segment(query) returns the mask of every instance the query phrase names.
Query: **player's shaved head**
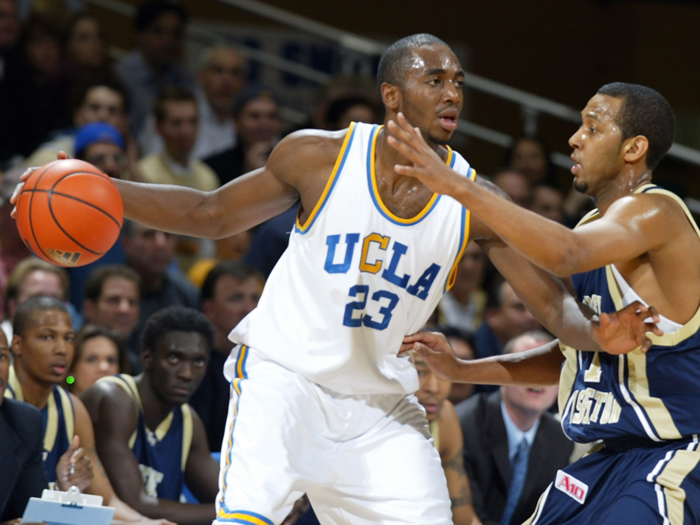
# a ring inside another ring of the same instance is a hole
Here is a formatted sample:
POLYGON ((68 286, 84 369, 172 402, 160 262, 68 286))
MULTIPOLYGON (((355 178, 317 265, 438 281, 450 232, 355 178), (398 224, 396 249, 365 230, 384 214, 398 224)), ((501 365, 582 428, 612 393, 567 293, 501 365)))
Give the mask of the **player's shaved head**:
POLYGON ((399 40, 394 43, 385 51, 380 60, 377 75, 377 83, 380 88, 385 83, 392 85, 401 85, 411 64, 410 58, 413 50, 417 48, 438 45, 449 47, 444 41, 430 34, 423 33, 408 36, 399 40))

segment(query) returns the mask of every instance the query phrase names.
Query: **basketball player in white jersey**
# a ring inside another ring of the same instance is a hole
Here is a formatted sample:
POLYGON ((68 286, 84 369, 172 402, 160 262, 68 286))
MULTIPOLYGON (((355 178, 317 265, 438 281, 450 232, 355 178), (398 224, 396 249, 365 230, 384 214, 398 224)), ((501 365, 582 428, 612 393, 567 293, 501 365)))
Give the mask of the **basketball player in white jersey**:
MULTIPOLYGON (((407 358, 396 356, 403 338, 423 325, 454 278, 456 265, 470 237, 475 238, 544 325, 570 344, 593 350, 604 340, 606 346, 636 347, 644 337, 645 326, 631 306, 601 332, 591 320, 592 312, 576 302, 563 285, 516 254, 452 198, 441 198, 415 179, 396 175, 393 166, 409 162, 388 144, 384 128, 356 123, 339 132, 303 131, 287 136, 273 151, 266 166, 209 193, 178 187, 138 184, 115 180, 124 200, 125 216, 153 228, 184 235, 220 238, 246 230, 302 201, 289 247, 270 276, 258 306, 229 336, 237 344, 224 370, 233 387, 223 449, 216 523, 280 524, 300 495, 306 492, 322 524, 451 524, 450 502, 438 454, 430 442, 425 414, 413 394, 419 386, 416 371, 407 358)), ((389 120, 404 111, 447 166, 473 181, 477 174, 461 156, 444 146, 455 131, 463 100, 463 70, 447 44, 430 35, 414 35, 392 44, 380 61, 378 80, 389 120)))

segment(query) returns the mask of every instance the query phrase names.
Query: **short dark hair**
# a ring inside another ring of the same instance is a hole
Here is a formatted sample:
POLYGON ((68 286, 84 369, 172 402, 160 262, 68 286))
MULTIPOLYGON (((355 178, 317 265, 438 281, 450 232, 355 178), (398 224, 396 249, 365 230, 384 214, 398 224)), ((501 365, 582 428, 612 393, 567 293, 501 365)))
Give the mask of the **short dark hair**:
POLYGON ((603 85, 596 94, 608 96, 623 100, 615 121, 621 130, 623 140, 640 135, 644 136, 648 139, 649 147, 646 159, 647 167, 653 170, 672 146, 675 132, 675 119, 673 111, 669 103, 659 92, 645 86, 620 82, 603 85))
POLYGON ((29 324, 32 314, 38 311, 60 311, 67 314, 69 313, 64 303, 54 297, 44 296, 37 296, 31 298, 19 305, 15 314, 13 325, 13 334, 23 337, 29 324))
POLYGON ((378 65, 377 78, 377 82, 379 89, 384 82, 393 85, 401 85, 404 80, 405 74, 408 68, 408 59, 413 49, 420 47, 425 47, 439 45, 450 48, 444 41, 433 35, 425 33, 420 33, 403 38, 393 43, 383 54, 378 65))
POLYGON ((129 112, 129 96, 127 90, 121 80, 112 74, 106 73, 91 76, 77 85, 70 93, 70 100, 71 118, 73 113, 83 105, 88 95, 91 90, 100 87, 104 87, 117 93, 122 99, 125 113, 129 112))
POLYGON ((180 5, 172 1, 164 0, 151 0, 141 4, 134 19, 134 25, 138 34, 150 28, 151 25, 164 14, 171 12, 176 14, 180 19, 183 26, 187 24, 188 20, 188 16, 186 10, 180 5))
POLYGON ((175 85, 170 85, 161 90, 154 103, 154 114, 157 122, 163 122, 166 116, 165 105, 168 102, 191 102, 196 105, 197 104, 195 96, 189 89, 175 85))
POLYGON ((142 345, 141 352, 148 351, 155 353, 159 342, 168 334, 175 331, 186 332, 196 332, 203 336, 207 344, 207 352, 211 352, 214 347, 214 327, 204 314, 194 309, 180 306, 172 306, 160 310, 153 314, 146 322, 141 340, 142 345))
POLYGON ((76 335, 74 344, 75 350, 74 356, 68 374, 71 375, 74 370, 76 365, 82 354, 82 348, 85 342, 96 337, 105 337, 114 343, 118 351, 118 356, 120 373, 130 374, 131 369, 125 344, 123 339, 114 331, 102 325, 87 324, 82 326, 76 335))
POLYGON ((231 276, 241 281, 245 281, 254 277, 260 279, 261 283, 264 282, 264 277, 257 269, 252 266, 241 261, 221 261, 208 273, 202 285, 200 295, 200 300, 202 303, 207 300, 213 300, 216 286, 219 279, 224 276, 231 276))
POLYGON ((99 267, 92 272, 86 281, 84 287, 84 298, 94 301, 98 300, 102 293, 104 283, 109 279, 115 277, 123 278, 134 282, 140 288, 141 282, 141 278, 137 272, 131 268, 125 265, 107 265, 99 267))

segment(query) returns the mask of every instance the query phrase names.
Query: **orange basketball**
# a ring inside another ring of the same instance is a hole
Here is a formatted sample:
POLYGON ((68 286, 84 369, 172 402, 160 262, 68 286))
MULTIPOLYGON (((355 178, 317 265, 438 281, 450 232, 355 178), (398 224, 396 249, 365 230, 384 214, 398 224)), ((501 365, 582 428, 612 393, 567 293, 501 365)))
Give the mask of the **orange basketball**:
POLYGON ((20 236, 33 253, 46 261, 59 266, 70 267, 86 265, 98 259, 112 247, 119 237, 123 220, 123 206, 120 194, 110 177, 89 163, 75 159, 56 160, 35 170, 26 181, 16 203, 16 221, 20 236))

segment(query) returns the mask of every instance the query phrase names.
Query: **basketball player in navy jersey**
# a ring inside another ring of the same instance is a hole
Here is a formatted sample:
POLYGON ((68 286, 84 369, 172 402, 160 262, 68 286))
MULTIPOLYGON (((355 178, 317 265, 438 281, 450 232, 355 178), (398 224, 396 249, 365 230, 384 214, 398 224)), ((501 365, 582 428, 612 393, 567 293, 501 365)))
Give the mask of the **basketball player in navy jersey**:
POLYGON ((152 521, 141 516, 117 497, 100 463, 95 450, 93 427, 86 409, 80 399, 57 386, 62 382, 73 356, 73 345, 74 333, 69 313, 62 302, 52 297, 41 296, 28 299, 18 307, 13 324, 12 350, 15 358, 14 365, 11 369, 5 396, 27 402, 40 409, 44 415, 44 465, 49 481, 55 481, 57 474, 63 478, 59 480, 59 487, 67 488, 74 482, 86 492, 102 496, 104 505, 116 508, 115 519, 151 525, 170 525, 166 520, 152 521), (69 457, 81 445, 87 453, 91 467, 89 475, 83 472, 86 463, 78 461, 76 472, 71 474, 69 457), (57 472, 57 465, 63 465, 57 472))
POLYGON ((88 389, 81 396, 95 425, 97 449, 117 494, 126 502, 145 515, 167 517, 182 525, 209 525, 216 515, 214 503, 218 490, 218 463, 211 457, 203 424, 197 413, 186 404, 202 381, 213 342, 213 328, 205 316, 196 310, 182 307, 170 307, 153 314, 145 324, 141 357, 145 372, 135 377, 124 374, 103 378, 88 389), (179 503, 185 482, 201 504, 179 503))
MULTIPOLYGON (((430 442, 425 416, 412 393, 418 388, 417 374, 408 359, 395 355, 403 337, 423 325, 454 278, 456 265, 470 237, 478 239, 487 254, 542 323, 569 344, 590 350, 635 347, 644 340, 645 325, 635 312, 649 310, 636 304, 614 317, 612 324, 599 329, 592 310, 577 303, 563 284, 519 255, 453 199, 442 199, 420 181, 395 173, 394 166, 411 162, 390 146, 385 128, 357 123, 340 132, 300 131, 279 142, 265 166, 210 193, 161 185, 143 185, 115 180, 123 198, 127 217, 156 229, 186 235, 220 238, 245 230, 290 208, 298 199, 302 203, 289 247, 270 276, 258 307, 230 334, 237 344, 225 368, 233 389, 223 450, 216 523, 279 524, 302 492, 306 492, 322 523, 380 523, 451 524, 449 497, 438 454, 430 442)), ((464 177, 489 187, 460 155, 443 146, 455 131, 463 100, 463 70, 447 44, 430 35, 412 35, 393 44, 381 59, 378 78, 388 120, 405 111, 437 154, 464 177)))
POLYGON ((418 178, 434 191, 454 197, 474 212, 516 250, 545 271, 564 277, 572 276, 577 297, 600 314, 614 312, 637 300, 655 304, 658 310, 660 334, 649 335, 651 346, 624 353, 588 352, 566 345, 548 345, 516 360, 509 356, 469 363, 454 360, 444 339, 436 334, 418 334, 405 339, 404 350, 418 349, 442 375, 458 381, 494 384, 542 384, 560 382, 559 404, 564 431, 575 441, 586 443, 603 440, 597 451, 560 472, 541 499, 529 524, 676 524, 700 522, 700 396, 697 385, 700 380, 700 231, 682 200, 651 182, 652 172, 673 143, 675 121, 670 105, 659 93, 645 86, 615 82, 602 87, 582 111, 582 125, 570 139, 575 189, 593 198, 599 208, 585 216, 574 231, 515 206, 446 170, 419 133, 401 116, 389 127, 395 137, 390 143, 414 163, 412 167, 396 166, 397 173, 418 178))

